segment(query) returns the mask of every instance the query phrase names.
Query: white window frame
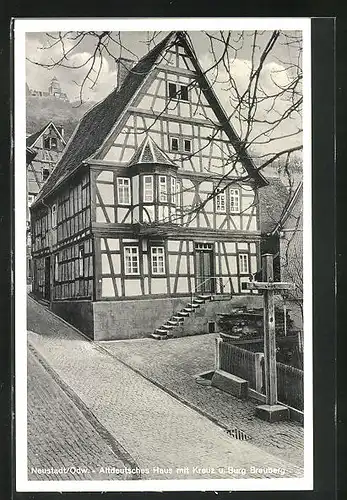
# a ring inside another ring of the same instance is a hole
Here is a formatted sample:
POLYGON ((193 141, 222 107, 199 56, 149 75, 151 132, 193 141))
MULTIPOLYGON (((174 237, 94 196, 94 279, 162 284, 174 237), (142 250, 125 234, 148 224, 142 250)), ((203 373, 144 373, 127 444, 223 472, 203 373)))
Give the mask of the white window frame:
POLYGON ((171 203, 175 205, 176 205, 177 199, 176 194, 177 196, 176 185, 177 187, 176 179, 175 177, 171 176, 171 203))
POLYGON ((130 246, 124 246, 124 267, 125 275, 129 276, 130 275, 139 275, 139 248, 136 246, 132 245, 130 246))
POLYGON ((153 175, 144 175, 143 178, 143 202, 150 203, 152 203, 154 198, 154 182, 153 175), (146 183, 146 179, 150 179, 150 183, 146 183), (148 189, 148 185, 150 185, 150 189, 148 189))
POLYGON ((152 275, 164 275, 165 273, 165 247, 161 246, 157 246, 153 247, 152 245, 151 250, 151 269, 152 275))
POLYGON ((238 254, 239 266, 239 270, 240 274, 250 274, 249 267, 249 254, 247 253, 240 253, 238 254))
POLYGON ((158 182, 158 192, 159 196, 158 197, 160 202, 166 203, 168 201, 167 176, 161 175, 159 175, 158 182))
POLYGON ((122 177, 117 177, 117 192, 118 204, 120 205, 124 205, 128 206, 131 205, 131 185, 130 178, 122 177), (120 199, 124 200, 126 201, 120 201, 122 200, 120 199))
POLYGON ((56 204, 53 204, 51 208, 51 225, 52 229, 56 228, 57 226, 57 208, 56 204))
POLYGON ((240 189, 238 188, 230 188, 229 191, 230 201, 229 206, 230 204, 230 213, 239 213, 240 211, 240 189))
POLYGON ((216 213, 226 213, 226 195, 225 190, 222 189, 224 188, 217 188, 216 190, 215 201, 215 205, 216 213))

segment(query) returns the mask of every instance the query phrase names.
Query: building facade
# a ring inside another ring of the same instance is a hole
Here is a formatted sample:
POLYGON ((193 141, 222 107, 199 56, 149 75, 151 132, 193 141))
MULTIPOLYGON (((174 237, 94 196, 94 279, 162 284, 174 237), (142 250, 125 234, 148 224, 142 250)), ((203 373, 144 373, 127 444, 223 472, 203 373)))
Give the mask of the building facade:
POLYGON ((60 161, 32 206, 32 220, 34 276, 33 292, 50 301, 52 309, 94 339, 136 338, 152 335, 157 338, 167 338, 175 330, 177 335, 208 332, 212 319, 234 300, 251 293, 242 289, 242 284, 259 266, 261 236, 258 206, 258 189, 268 184, 245 151, 204 74, 184 33, 172 32, 135 65, 120 63, 117 89, 86 113, 75 130, 60 161), (206 301, 210 298, 228 297, 228 301, 206 301), (183 330, 181 318, 187 319, 183 330))

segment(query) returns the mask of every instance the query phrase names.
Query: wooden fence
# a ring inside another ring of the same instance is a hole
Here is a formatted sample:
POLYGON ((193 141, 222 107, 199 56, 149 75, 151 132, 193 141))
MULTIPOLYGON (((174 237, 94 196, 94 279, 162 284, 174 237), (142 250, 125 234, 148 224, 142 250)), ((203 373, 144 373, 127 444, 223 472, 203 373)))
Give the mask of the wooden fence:
MULTIPOLYGON (((229 342, 225 342, 221 339, 217 339, 216 367, 227 372, 235 375, 248 381, 250 388, 262 393, 262 389, 264 378, 264 363, 259 361, 259 354, 238 347, 229 342)), ((303 371, 297 368, 277 362, 277 381, 278 401, 282 403, 297 409, 303 412, 303 371)))

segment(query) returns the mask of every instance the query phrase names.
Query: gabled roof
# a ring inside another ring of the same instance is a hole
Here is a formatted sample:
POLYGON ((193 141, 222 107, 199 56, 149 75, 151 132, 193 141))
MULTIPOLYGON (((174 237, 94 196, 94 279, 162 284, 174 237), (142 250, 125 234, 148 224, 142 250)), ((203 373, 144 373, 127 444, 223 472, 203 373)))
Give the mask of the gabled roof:
POLYGON ((293 197, 288 198, 286 205, 284 207, 278 222, 272 230, 272 234, 276 233, 276 232, 282 228, 284 224, 287 220, 292 212, 292 211, 296 204, 299 200, 303 193, 303 183, 304 182, 300 181, 292 196, 293 197))
POLYGON ((66 143, 60 132, 58 130, 54 123, 50 121, 43 127, 38 131, 32 134, 28 137, 26 139, 26 147, 29 148, 34 146, 37 141, 51 125, 55 130, 65 145, 66 143))
POLYGON ((271 233, 277 224, 289 199, 289 194, 288 190, 279 177, 270 177, 268 180, 268 185, 261 188, 258 192, 260 208, 260 225, 262 234, 267 234, 271 233))
POLYGON ((120 88, 113 91, 102 101, 93 107, 83 116, 70 139, 60 160, 44 186, 40 192, 34 205, 47 194, 68 175, 77 168, 100 147, 110 132, 115 123, 147 75, 153 67, 161 51, 168 45, 175 35, 175 32, 171 32, 138 62, 129 72, 120 88))
POLYGON ((150 73, 163 50, 167 48, 170 43, 179 39, 181 45, 183 45, 191 59, 197 74, 197 78, 210 104, 214 109, 218 118, 234 148, 238 152, 246 170, 249 176, 255 178, 259 186, 267 186, 267 181, 256 168, 247 151, 243 150, 238 137, 199 64, 196 57, 183 32, 171 32, 139 61, 129 72, 120 88, 113 91, 102 101, 94 106, 83 116, 70 139, 60 160, 38 196, 33 206, 41 199, 50 193, 85 162, 87 163, 88 158, 95 154, 109 135, 115 124, 146 77, 150 73))
POLYGON ((128 166, 132 166, 138 164, 157 164, 178 167, 175 163, 172 162, 165 152, 160 149, 159 147, 149 135, 147 135, 143 142, 135 152, 133 156, 128 165, 128 166))

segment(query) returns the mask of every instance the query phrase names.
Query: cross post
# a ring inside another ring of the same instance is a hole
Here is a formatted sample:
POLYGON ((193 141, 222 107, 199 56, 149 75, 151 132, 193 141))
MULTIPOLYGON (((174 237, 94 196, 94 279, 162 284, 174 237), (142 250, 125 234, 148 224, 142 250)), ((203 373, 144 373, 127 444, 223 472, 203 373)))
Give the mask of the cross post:
POLYGON ((277 404, 277 378, 276 353, 275 316, 274 295, 282 290, 294 289, 294 284, 290 283, 274 282, 273 263, 273 254, 264 254, 262 257, 262 282, 253 281, 245 284, 244 288, 251 290, 263 290, 264 326, 264 355, 265 377, 265 384, 266 404, 257 407, 257 415, 264 420, 273 421, 280 420, 288 418, 288 410, 287 408, 277 404))

